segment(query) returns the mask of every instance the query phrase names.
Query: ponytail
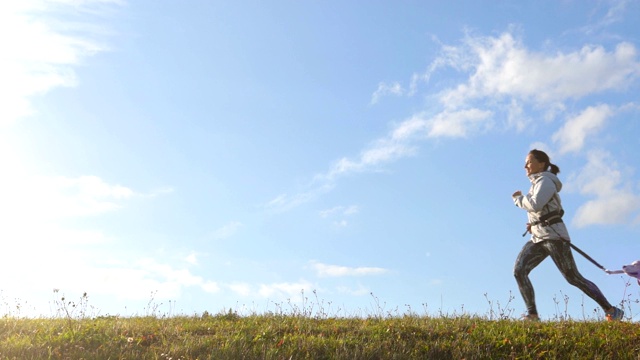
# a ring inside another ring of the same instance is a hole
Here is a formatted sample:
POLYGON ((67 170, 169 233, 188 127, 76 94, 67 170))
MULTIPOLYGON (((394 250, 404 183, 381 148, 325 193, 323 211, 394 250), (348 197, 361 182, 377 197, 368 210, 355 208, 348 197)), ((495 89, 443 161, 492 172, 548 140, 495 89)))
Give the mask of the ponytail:
POLYGON ((543 151, 535 149, 534 149, 529 152, 538 162, 546 163, 545 170, 545 171, 549 171, 555 175, 557 175, 560 171, 559 167, 556 165, 551 163, 550 160, 549 156, 543 151))

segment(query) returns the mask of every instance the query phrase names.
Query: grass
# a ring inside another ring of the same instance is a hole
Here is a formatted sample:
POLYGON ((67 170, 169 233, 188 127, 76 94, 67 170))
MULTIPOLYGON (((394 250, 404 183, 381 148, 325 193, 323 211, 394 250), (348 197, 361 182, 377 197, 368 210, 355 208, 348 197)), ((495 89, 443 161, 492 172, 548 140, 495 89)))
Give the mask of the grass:
MULTIPOLYGON (((241 314, 231 308, 216 314, 205 313, 197 316, 166 316, 157 314, 157 306, 150 305, 149 315, 131 317, 109 316, 90 316, 87 293, 77 302, 70 301, 63 296, 54 302, 56 315, 49 318, 20 318, 7 315, 0 319, 0 359, 263 359, 537 359, 541 358, 594 359, 640 359, 640 325, 629 321, 605 322, 594 319, 572 320, 561 314, 555 320, 539 322, 524 322, 513 319, 509 303, 501 305, 488 300, 491 311, 485 316, 440 314, 436 317, 415 314, 411 309, 403 313, 385 313, 380 307, 368 316, 336 317, 329 314, 320 301, 310 302, 303 295, 302 307, 289 303, 289 310, 283 312, 281 304, 275 310, 263 313, 241 314)), ((637 300, 628 299, 624 303, 630 317, 637 300)))

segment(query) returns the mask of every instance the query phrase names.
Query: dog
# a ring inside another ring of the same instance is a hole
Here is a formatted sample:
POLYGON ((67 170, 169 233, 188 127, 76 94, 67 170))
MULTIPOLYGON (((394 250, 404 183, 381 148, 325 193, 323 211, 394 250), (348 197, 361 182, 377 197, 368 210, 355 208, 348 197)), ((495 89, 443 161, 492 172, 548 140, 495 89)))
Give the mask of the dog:
POLYGON ((607 273, 612 274, 617 274, 624 273, 628 275, 637 279, 638 281, 639 286, 640 284, 640 260, 637 260, 630 264, 631 265, 626 265, 622 267, 622 270, 611 271, 607 271, 607 273))

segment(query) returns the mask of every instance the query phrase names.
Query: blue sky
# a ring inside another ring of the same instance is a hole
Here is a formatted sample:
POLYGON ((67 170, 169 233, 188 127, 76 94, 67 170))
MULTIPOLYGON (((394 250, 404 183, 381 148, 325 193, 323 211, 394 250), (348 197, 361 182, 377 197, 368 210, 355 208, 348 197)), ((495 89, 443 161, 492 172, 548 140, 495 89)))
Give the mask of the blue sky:
MULTIPOLYGON (((530 187, 522 165, 530 148, 544 149, 561 169, 565 215, 573 242, 611 270, 640 259, 640 177, 637 156, 640 150, 640 48, 639 1, 246 1, 32 0, 0 4, 0 35, 4 49, 0 58, 0 163, 4 171, 0 181, 1 293, 7 312, 52 315, 52 302, 62 294, 76 300, 86 291, 92 310, 100 314, 143 315, 153 302, 162 312, 192 314, 233 309, 243 313, 283 310, 311 305, 336 315, 469 313, 483 316, 506 306, 518 316, 525 311, 511 269, 522 244, 526 214, 512 205, 511 193, 530 187)), ((566 283, 549 258, 532 273, 541 316, 593 317, 597 304, 566 283)), ((624 275, 608 275, 576 254, 579 270, 598 285, 613 304, 639 296, 639 288, 624 275)))

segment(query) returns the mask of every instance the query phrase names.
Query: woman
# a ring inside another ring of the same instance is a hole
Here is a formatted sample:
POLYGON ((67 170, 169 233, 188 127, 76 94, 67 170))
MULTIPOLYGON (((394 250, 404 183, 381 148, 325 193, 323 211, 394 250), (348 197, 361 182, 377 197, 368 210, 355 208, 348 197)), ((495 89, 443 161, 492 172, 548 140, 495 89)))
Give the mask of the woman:
POLYGON ((527 232, 531 233, 533 237, 523 247, 517 258, 514 269, 514 273, 518 286, 527 308, 527 314, 522 319, 535 321, 539 320, 535 300, 534 290, 528 276, 530 272, 546 258, 550 256, 562 274, 569 283, 577 287, 601 306, 606 315, 607 320, 622 320, 624 311, 611 305, 596 285, 582 276, 578 271, 569 244, 570 238, 566 227, 561 218, 563 213, 561 201, 558 193, 561 189, 562 184, 556 175, 561 171, 556 165, 551 163, 549 157, 545 152, 535 149, 530 151, 525 160, 525 166, 526 172, 532 184, 528 194, 523 195, 521 191, 516 191, 512 195, 515 205, 527 211, 528 215, 527 232))

